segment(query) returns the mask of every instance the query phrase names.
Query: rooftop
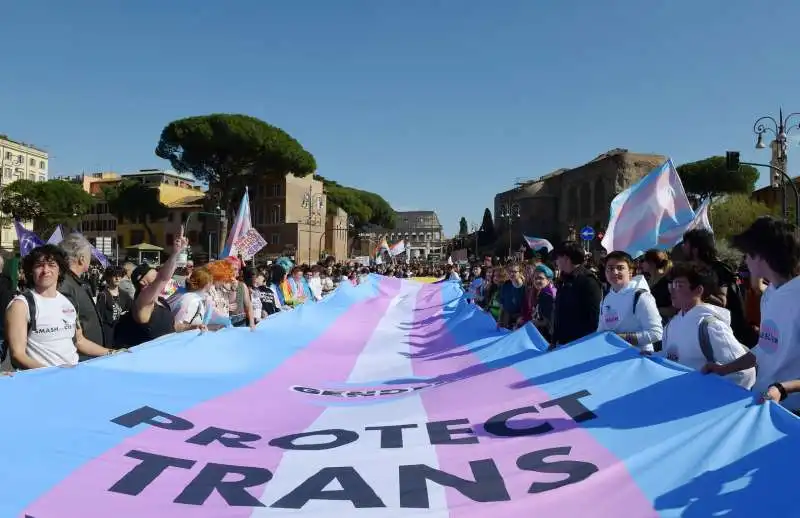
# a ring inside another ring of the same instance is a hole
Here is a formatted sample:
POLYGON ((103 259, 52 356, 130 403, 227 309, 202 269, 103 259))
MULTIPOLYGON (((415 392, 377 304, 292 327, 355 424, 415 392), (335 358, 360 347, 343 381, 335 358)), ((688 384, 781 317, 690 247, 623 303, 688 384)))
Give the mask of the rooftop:
POLYGON ((20 141, 13 140, 4 134, 0 134, 0 141, 4 141, 22 146, 47 154, 47 151, 32 144, 20 141))

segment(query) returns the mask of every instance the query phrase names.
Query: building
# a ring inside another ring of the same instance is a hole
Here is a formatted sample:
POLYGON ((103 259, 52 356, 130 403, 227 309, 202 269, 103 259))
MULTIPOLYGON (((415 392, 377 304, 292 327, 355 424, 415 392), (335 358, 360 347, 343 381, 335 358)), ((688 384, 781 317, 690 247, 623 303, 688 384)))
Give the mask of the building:
POLYGON ((340 208, 336 207, 335 209, 329 210, 326 221, 325 236, 325 247, 323 251, 325 255, 331 255, 338 260, 343 260, 348 258, 350 254, 348 249, 350 225, 347 212, 340 208))
MULTIPOLYGON (((11 140, 6 135, 0 135, 0 162, 2 166, 2 177, 0 177, 0 189, 13 182, 20 179, 27 179, 33 181, 47 181, 49 176, 49 162, 48 153, 32 145, 11 140)), ((6 224, 0 231, 0 247, 9 252, 14 249, 17 236, 12 224, 6 224)), ((26 227, 31 229, 31 224, 27 222, 26 227)))
POLYGON ((267 245, 259 255, 269 259, 284 255, 292 257, 297 264, 312 264, 317 262, 325 252, 342 259, 347 258, 347 232, 338 229, 347 228, 347 214, 342 210, 328 207, 323 182, 310 175, 302 177, 289 174, 282 177, 267 176, 258 184, 250 187, 251 210, 253 227, 267 240, 267 245))
MULTIPOLYGON (((171 170, 145 169, 133 173, 121 174, 109 172, 77 176, 72 180, 81 184, 86 192, 99 197, 92 210, 82 218, 82 232, 102 252, 111 257, 116 257, 119 250, 144 243, 158 246, 168 250, 183 224, 194 253, 217 249, 218 226, 209 221, 209 230, 205 229, 207 215, 197 213, 202 212, 205 194, 192 179, 171 170), (118 221, 101 197, 104 188, 114 187, 125 180, 139 181, 158 190, 160 202, 168 208, 167 217, 157 220, 138 218, 134 221, 118 221)), ((120 256, 126 255, 120 251, 120 256)))
MULTIPOLYGON (((782 187, 766 186, 751 193, 751 199, 764 204, 771 208, 777 209, 779 213, 782 202, 781 196, 784 192, 782 187)), ((786 202, 788 211, 794 210, 795 202, 794 192, 789 184, 786 182, 786 202)), ((791 179, 800 191, 800 176, 791 179)))
MULTIPOLYGON (((522 234, 548 239, 553 243, 566 239, 576 239, 578 231, 585 226, 592 226, 596 232, 603 232, 609 220, 610 203, 615 196, 665 161, 666 157, 661 155, 633 153, 623 149, 614 149, 600 155, 592 161, 572 169, 560 169, 534 180, 519 181, 513 189, 497 194, 494 200, 494 220, 496 233, 504 239, 507 247, 510 234, 512 247, 516 248, 523 243, 522 234), (518 217, 510 208, 519 207, 518 217)), ((599 248, 599 239, 593 243, 599 248)))
POLYGON ((390 230, 375 227, 364 230, 359 235, 359 248, 354 255, 373 255, 374 249, 384 236, 390 245, 401 240, 405 240, 407 253, 409 258, 430 259, 435 260, 441 257, 445 241, 443 233, 443 228, 435 211, 424 210, 420 211, 411 211, 395 212, 395 228, 390 230))

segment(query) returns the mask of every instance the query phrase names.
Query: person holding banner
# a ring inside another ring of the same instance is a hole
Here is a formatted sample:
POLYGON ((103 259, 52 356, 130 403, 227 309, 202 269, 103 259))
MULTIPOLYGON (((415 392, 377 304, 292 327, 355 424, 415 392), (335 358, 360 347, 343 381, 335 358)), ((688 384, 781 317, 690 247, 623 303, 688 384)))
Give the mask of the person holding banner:
POLYGON ((654 343, 661 340, 663 332, 662 321, 653 296, 644 277, 640 275, 634 277, 634 262, 630 255, 622 251, 613 251, 607 255, 605 270, 606 279, 610 287, 600 305, 600 312, 597 331, 612 331, 624 340, 643 351, 650 353, 654 352, 654 343))
POLYGON ((756 367, 756 380, 753 390, 762 394, 762 399, 778 401, 786 408, 800 414, 800 392, 794 380, 800 380, 800 327, 798 323, 800 319, 800 241, 797 228, 789 223, 766 216, 758 219, 746 230, 732 238, 732 245, 745 254, 745 260, 751 275, 764 279, 769 282, 769 286, 762 296, 760 333, 757 345, 744 355, 728 363, 708 362, 703 368, 704 372, 717 374, 722 376, 756 367))
POLYGON ((136 292, 132 310, 122 317, 115 329, 115 340, 117 345, 134 346, 144 343, 175 331, 173 316, 169 306, 162 293, 172 279, 176 269, 178 259, 182 251, 188 245, 188 241, 184 236, 184 229, 182 225, 180 231, 174 242, 172 254, 159 270, 155 270, 148 264, 139 265, 132 274, 131 279, 136 292))
POLYGON ((67 255, 57 245, 43 245, 33 249, 24 257, 22 267, 32 288, 13 298, 6 312, 4 329, 13 367, 19 370, 33 369, 50 366, 75 366, 79 360, 79 353, 95 358, 114 352, 90 340, 83 334, 76 307, 67 297, 58 291, 58 285, 69 271, 67 255))

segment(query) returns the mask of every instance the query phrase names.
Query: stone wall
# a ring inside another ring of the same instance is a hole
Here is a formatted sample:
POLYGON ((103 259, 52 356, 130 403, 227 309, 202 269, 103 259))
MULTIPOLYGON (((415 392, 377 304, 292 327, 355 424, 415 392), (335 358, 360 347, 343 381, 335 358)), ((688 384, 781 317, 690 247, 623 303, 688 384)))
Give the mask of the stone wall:
POLYGON ((665 161, 666 157, 659 155, 631 153, 626 150, 617 149, 601 155, 591 162, 572 169, 562 169, 534 181, 519 184, 516 188, 496 195, 494 204, 495 224, 498 235, 505 235, 508 231, 509 220, 501 217, 501 206, 516 203, 520 208, 520 218, 510 221, 513 239, 512 244, 516 249, 522 241, 522 234, 549 239, 554 243, 567 238, 571 229, 579 229, 587 225, 593 226, 597 232, 604 230, 608 222, 610 204, 615 196, 665 161))

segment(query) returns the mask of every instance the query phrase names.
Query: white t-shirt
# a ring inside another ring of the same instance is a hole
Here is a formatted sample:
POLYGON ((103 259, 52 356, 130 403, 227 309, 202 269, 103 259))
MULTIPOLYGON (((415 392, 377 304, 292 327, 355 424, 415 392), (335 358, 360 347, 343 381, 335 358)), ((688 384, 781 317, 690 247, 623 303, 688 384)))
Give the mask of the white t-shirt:
MULTIPOLYGON (((72 303, 62 294, 58 293, 52 298, 45 297, 33 292, 33 296, 36 303, 36 328, 31 330, 28 336, 26 353, 29 357, 47 366, 70 365, 76 365, 79 360, 78 352, 74 340, 76 332, 77 312, 72 303)), ((21 301, 25 305, 26 322, 29 322, 29 311, 27 299, 22 295, 18 295, 10 302, 21 301)))
MULTIPOLYGON (((757 357, 757 378, 753 390, 762 393, 773 383, 800 379, 800 317, 800 306, 797 302, 800 298, 800 277, 796 277, 777 289, 771 287, 763 295, 761 306, 761 322, 759 343, 750 351, 757 357)), ((789 396, 782 404, 790 410, 800 409, 800 392, 789 396)))

